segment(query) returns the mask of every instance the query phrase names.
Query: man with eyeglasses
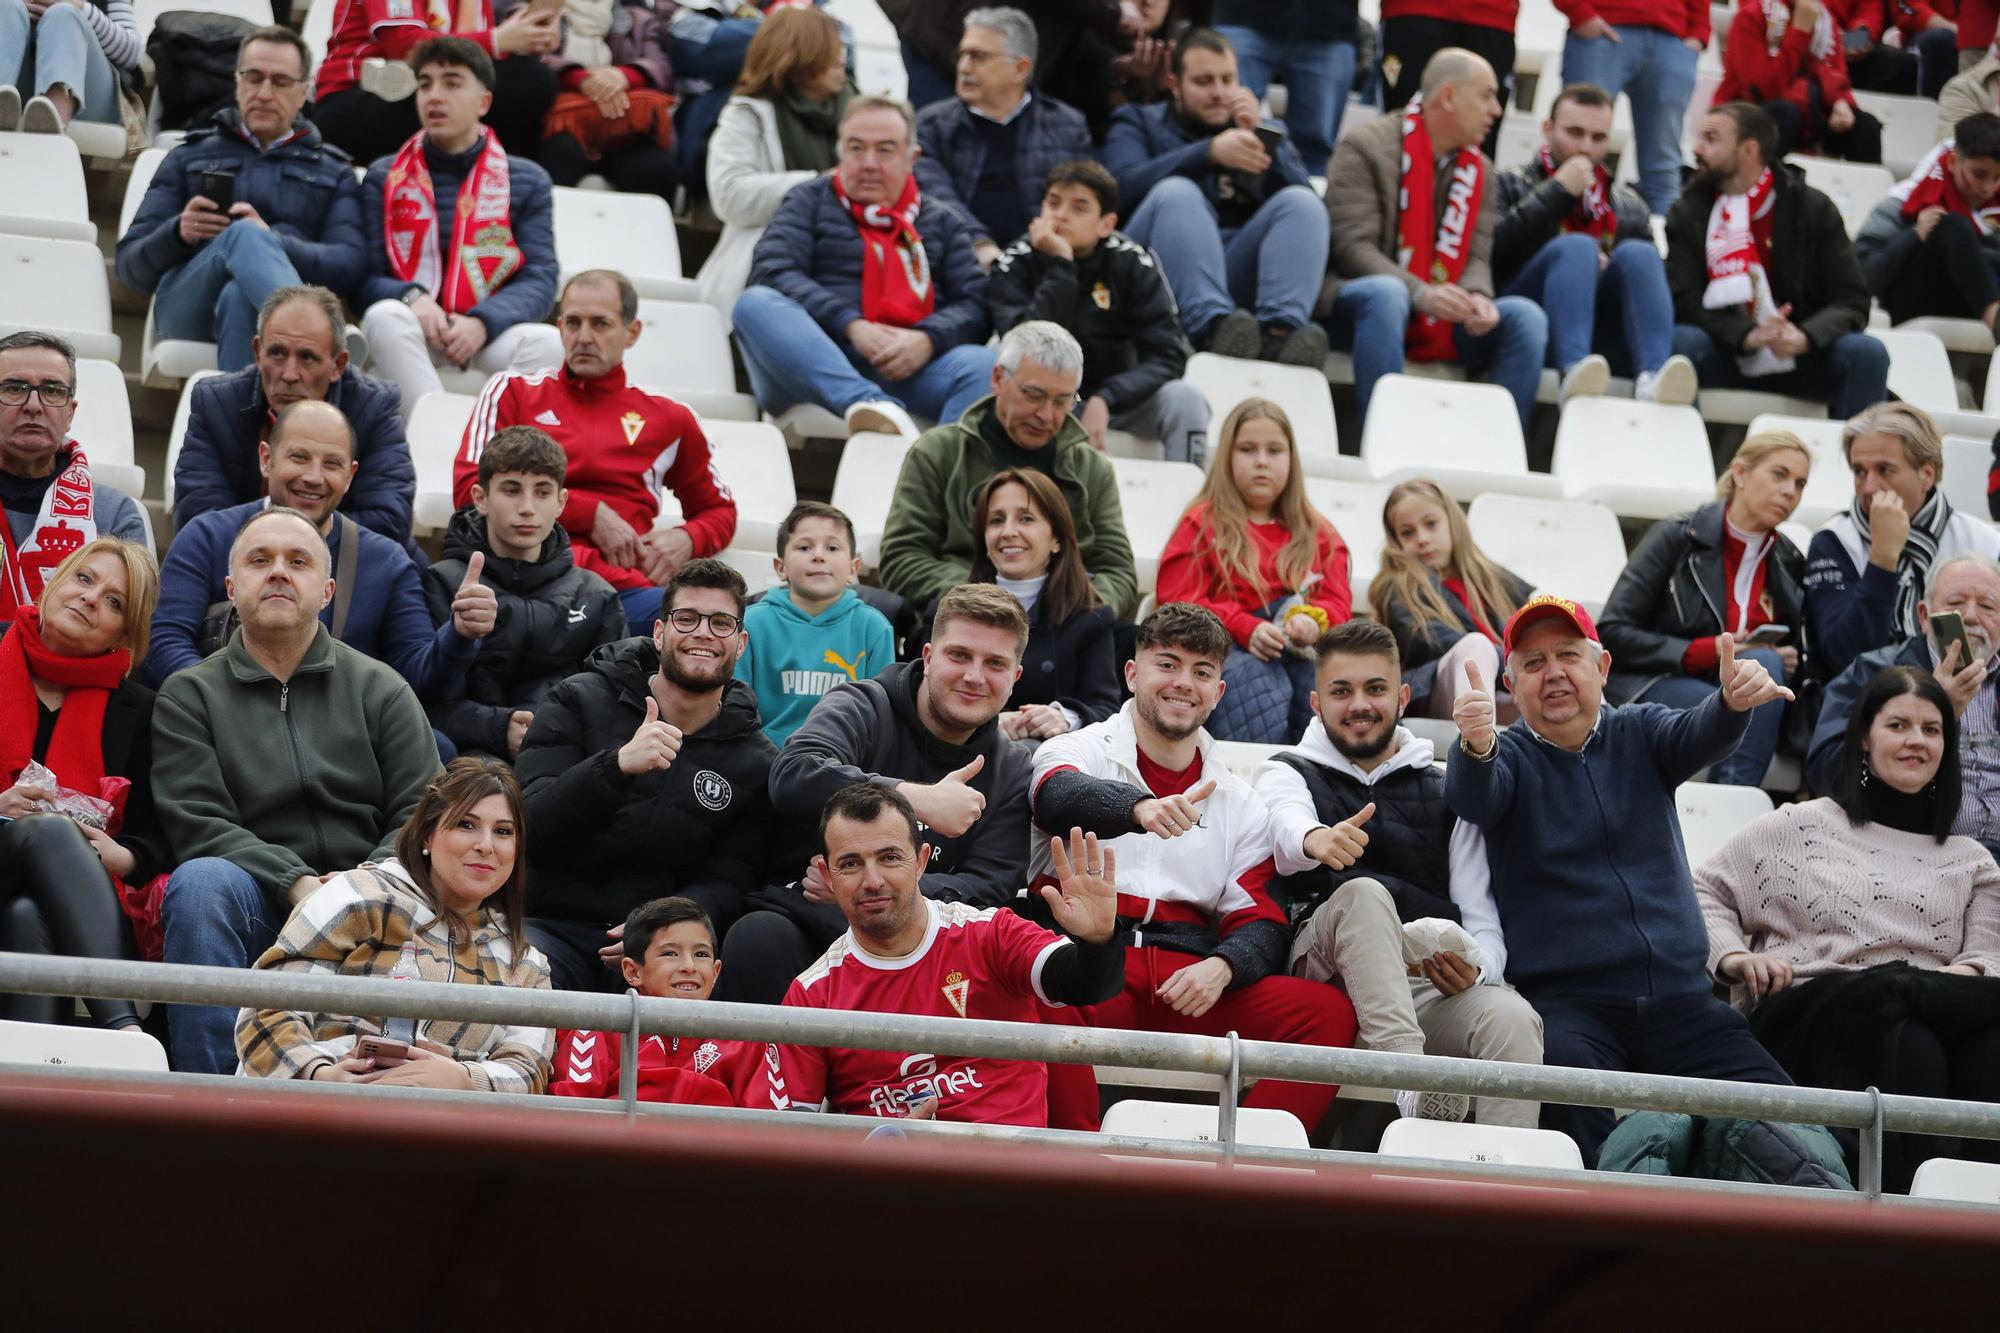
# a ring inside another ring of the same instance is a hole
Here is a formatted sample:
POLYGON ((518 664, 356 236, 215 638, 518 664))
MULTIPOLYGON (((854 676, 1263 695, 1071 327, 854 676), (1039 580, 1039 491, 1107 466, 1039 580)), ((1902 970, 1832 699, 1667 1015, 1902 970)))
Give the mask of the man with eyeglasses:
POLYGON ((153 318, 160 338, 216 342, 219 368, 227 373, 252 365, 258 313, 274 290, 307 282, 349 295, 367 270, 361 191, 350 156, 322 140, 316 127, 300 114, 312 91, 310 52, 300 37, 286 28, 267 26, 244 37, 237 59, 236 106, 219 113, 212 125, 195 130, 163 160, 117 250, 117 274, 127 288, 155 295, 153 318))
POLYGON ((991 395, 971 405, 961 417, 924 433, 905 456, 883 534, 879 575, 883 586, 922 607, 967 578, 985 535, 972 531, 972 495, 993 475, 1012 468, 1044 471, 1063 493, 1075 522, 1082 560, 1102 601, 1125 616, 1137 608, 1137 574, 1125 527, 1115 472, 1074 414, 1084 370, 1084 350, 1066 329, 1044 320, 1029 320, 1013 327, 1002 340, 991 380, 991 395))
POLYGON ((5 512, 0 529, 0 624, 12 623, 20 607, 36 604, 48 576, 70 553, 99 536, 110 535, 137 542, 146 541, 145 517, 133 499, 94 480, 83 445, 67 436, 75 408, 75 353, 66 341, 54 335, 24 330, 0 338, 0 506, 5 512))
POLYGON ((719 934, 744 910, 744 894, 761 881, 774 827, 766 780, 777 750, 763 734, 754 692, 732 674, 747 641, 741 618, 747 589, 741 576, 721 561, 703 558, 685 563, 668 584, 665 614, 647 637, 608 646, 593 656, 584 671, 560 683, 537 708, 516 762, 531 827, 527 935, 549 960, 556 989, 622 992, 623 923, 634 906, 666 894, 692 898, 708 912, 719 934))

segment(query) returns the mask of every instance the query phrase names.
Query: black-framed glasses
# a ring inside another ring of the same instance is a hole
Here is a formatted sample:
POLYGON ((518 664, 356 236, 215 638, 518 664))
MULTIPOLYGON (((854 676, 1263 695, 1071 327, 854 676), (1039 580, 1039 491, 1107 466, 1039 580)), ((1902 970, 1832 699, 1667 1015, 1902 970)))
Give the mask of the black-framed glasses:
POLYGON ((719 638, 725 638, 737 633, 743 622, 735 615, 720 612, 704 613, 688 608, 672 610, 666 618, 669 625, 678 634, 686 635, 695 633, 706 623, 710 633, 719 638))
POLYGON ((73 388, 70 384, 54 380, 37 383, 16 379, 0 380, 0 403, 9 406, 19 406, 25 404, 30 393, 36 394, 44 408, 60 408, 71 400, 73 388))
POLYGON ((261 87, 268 83, 275 92, 281 94, 287 93, 302 85, 306 80, 301 77, 252 69, 238 69, 235 76, 238 82, 252 89, 261 87))

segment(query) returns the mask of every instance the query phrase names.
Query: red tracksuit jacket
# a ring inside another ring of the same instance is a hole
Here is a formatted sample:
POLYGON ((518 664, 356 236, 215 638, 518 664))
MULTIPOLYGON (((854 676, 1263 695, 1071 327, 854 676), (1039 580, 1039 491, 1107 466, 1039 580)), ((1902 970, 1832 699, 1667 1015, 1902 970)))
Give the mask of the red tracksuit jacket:
MULTIPOLYGON (((640 1101, 689 1105, 742 1106, 763 1104, 766 1043, 650 1035, 641 1037, 637 1075, 637 1095, 640 1101), (746 1091, 755 1090, 758 1100, 748 1101, 746 1091)), ((619 1096, 623 1037, 620 1033, 565 1030, 559 1032, 548 1091, 553 1095, 599 1099, 619 1096)))
POLYGON ((566 451, 568 501, 559 520, 570 536, 576 566, 599 574, 619 590, 651 586, 643 571, 611 564, 589 540, 598 503, 605 503, 642 534, 653 530, 666 491, 678 500, 695 556, 713 555, 726 547, 736 531, 737 513, 733 498, 715 470, 709 445, 692 410, 671 398, 628 385, 622 367, 594 380, 575 377, 566 367, 555 371, 511 372, 492 378, 478 399, 454 467, 453 496, 455 506, 469 505, 482 451, 496 431, 514 425, 532 425, 551 435, 566 451))

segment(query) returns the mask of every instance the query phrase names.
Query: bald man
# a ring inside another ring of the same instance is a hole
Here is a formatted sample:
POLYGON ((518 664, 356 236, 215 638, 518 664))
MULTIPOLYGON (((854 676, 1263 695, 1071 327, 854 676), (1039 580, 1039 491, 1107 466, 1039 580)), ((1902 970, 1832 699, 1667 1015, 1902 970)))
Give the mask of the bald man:
POLYGON ((321 400, 301 400, 281 412, 258 456, 269 498, 198 516, 176 535, 162 568, 160 595, 142 675, 155 686, 225 645, 235 622, 224 599, 229 546, 250 519, 272 504, 306 514, 330 552, 336 589, 318 614, 337 640, 390 666, 422 695, 437 682, 463 675, 498 614, 493 590, 476 583, 455 598, 450 619, 433 623, 417 567, 402 547, 337 512, 356 474, 353 431, 339 409, 321 400))
POLYGON ((1344 137, 1335 154, 1325 202, 1331 225, 1330 263, 1317 310, 1338 349, 1353 351, 1356 401, 1364 422, 1375 383, 1385 374, 1402 373, 1406 360, 1456 362, 1509 390, 1525 428, 1539 382, 1549 326, 1541 308, 1522 296, 1495 297, 1491 258, 1499 195, 1492 163, 1478 147, 1501 114, 1497 76, 1488 61, 1462 48, 1444 48, 1430 58, 1418 94, 1399 115, 1386 115, 1344 137))

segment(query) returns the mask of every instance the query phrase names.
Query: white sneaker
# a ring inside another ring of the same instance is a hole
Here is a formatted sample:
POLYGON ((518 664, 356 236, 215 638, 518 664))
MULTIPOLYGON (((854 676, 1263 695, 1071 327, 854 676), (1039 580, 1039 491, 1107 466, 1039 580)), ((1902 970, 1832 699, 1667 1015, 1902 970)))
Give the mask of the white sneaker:
POLYGON ((850 434, 873 433, 896 435, 914 439, 921 433, 906 411, 900 405, 884 400, 872 400, 854 403, 847 408, 844 417, 850 434))
POLYGON ((1697 373, 1691 361, 1686 356, 1674 355, 1666 361, 1658 372, 1642 372, 1635 380, 1634 396, 1636 400, 1669 405, 1693 405, 1699 387, 1697 373))
POLYGON ((1446 1122, 1463 1122, 1470 1111, 1469 1097, 1464 1094, 1404 1090, 1393 1093, 1401 1117, 1446 1122))
POLYGON ((18 88, 10 84, 0 86, 0 132, 15 132, 19 130, 22 108, 22 99, 18 88))
POLYGON ((1562 376, 1559 399, 1564 405, 1573 398, 1602 396, 1609 387, 1610 369, 1607 359, 1600 354, 1592 353, 1570 366, 1562 376))

